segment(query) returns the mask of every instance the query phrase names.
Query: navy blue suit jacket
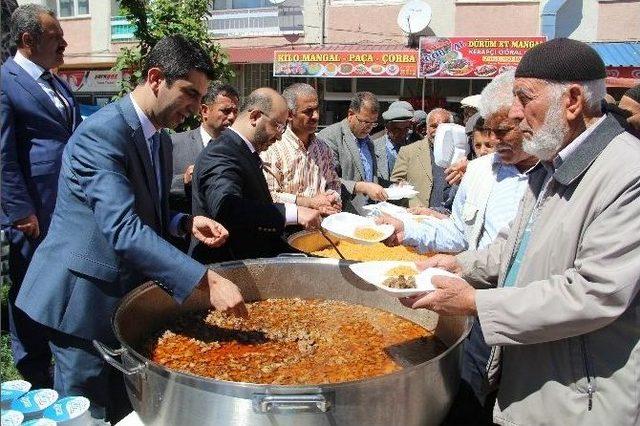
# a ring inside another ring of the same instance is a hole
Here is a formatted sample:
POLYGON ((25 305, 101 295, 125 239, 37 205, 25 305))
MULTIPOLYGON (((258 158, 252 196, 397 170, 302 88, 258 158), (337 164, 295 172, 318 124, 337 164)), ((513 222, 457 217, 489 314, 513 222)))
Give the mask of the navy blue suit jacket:
POLYGON ((160 160, 162 173, 161 201, 142 128, 129 95, 119 101, 106 106, 85 120, 71 137, 63 153, 58 198, 48 235, 37 250, 27 272, 16 302, 17 306, 38 322, 65 333, 87 339, 113 340, 110 321, 117 304, 123 296, 147 279, 158 280, 180 303, 188 296, 205 273, 205 267, 182 253, 161 237, 167 235, 170 218, 167 199, 172 176, 171 141, 166 133, 161 136, 160 160))
MULTIPOLYGON (((2 196, 0 222, 3 227, 32 214, 37 215, 42 232, 47 230, 55 204, 62 152, 72 132, 66 124, 64 117, 46 93, 32 77, 10 57, 2 66, 0 73, 1 85, 1 144, 2 166, 1 175, 2 181, 1 188, 2 196)), ((74 101, 72 93, 63 81, 56 76, 56 80, 64 87, 63 94, 69 103, 74 106, 74 129, 81 120, 78 106, 74 101)))
POLYGON ((250 151, 243 139, 230 129, 226 129, 202 151, 196 160, 192 183, 193 214, 211 217, 223 225, 229 232, 229 238, 226 244, 218 249, 211 249, 193 238, 190 250, 191 256, 205 263, 217 262, 222 260, 272 257, 284 252, 291 251, 282 238, 285 222, 285 208, 283 204, 273 202, 262 170, 255 156, 250 151))

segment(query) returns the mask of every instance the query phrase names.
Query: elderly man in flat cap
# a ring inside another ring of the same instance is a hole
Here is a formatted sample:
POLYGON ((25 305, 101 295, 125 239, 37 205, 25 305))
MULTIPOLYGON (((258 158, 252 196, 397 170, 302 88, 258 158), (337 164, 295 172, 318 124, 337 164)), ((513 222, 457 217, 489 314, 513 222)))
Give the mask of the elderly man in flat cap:
POLYGON ((385 122, 385 134, 374 141, 374 145, 384 145, 387 155, 387 162, 389 175, 393 170, 400 148, 407 144, 409 131, 412 127, 413 112, 413 108, 409 109, 403 105, 398 105, 394 102, 382 115, 385 122))
POLYGON ((599 55, 585 43, 567 39, 554 39, 529 50, 518 66, 514 86, 515 99, 510 112, 524 134, 524 149, 541 159, 544 179, 532 179, 513 223, 487 249, 465 252, 454 257, 439 255, 426 262, 426 266, 437 266, 458 272, 463 278, 436 277, 433 281, 437 291, 402 301, 413 308, 427 308, 445 315, 478 315, 485 342, 493 348, 487 367, 489 386, 500 384, 492 418, 495 423, 511 425, 549 424, 601 425, 637 425, 640 418, 639 382, 640 341, 640 140, 625 131, 614 118, 601 113, 601 102, 605 93, 605 67, 599 55))

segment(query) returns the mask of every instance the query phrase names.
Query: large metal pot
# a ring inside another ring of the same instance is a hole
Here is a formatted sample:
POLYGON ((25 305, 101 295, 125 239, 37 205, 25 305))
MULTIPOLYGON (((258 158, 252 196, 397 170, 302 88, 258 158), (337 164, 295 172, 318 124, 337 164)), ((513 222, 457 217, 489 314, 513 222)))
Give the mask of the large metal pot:
POLYGON ((128 394, 135 410, 145 424, 166 425, 394 425, 415 425, 438 424, 446 414, 459 383, 460 342, 468 335, 470 324, 466 317, 440 317, 426 310, 415 311, 405 308, 398 301, 383 294, 353 274, 345 262, 329 259, 278 258, 237 262, 215 265, 216 271, 239 285, 247 301, 278 297, 289 297, 333 299, 380 308, 402 316, 433 330, 437 336, 449 349, 431 360, 418 360, 417 364, 391 374, 364 380, 315 386, 262 385, 221 381, 172 371, 143 357, 142 341, 177 315, 186 311, 207 308, 209 304, 207 294, 198 290, 182 305, 178 305, 163 290, 152 284, 142 286, 126 296, 116 311, 113 321, 114 331, 123 348, 112 350, 96 342, 106 360, 125 373, 128 394), (121 355, 121 364, 116 358, 121 355))
POLYGON ((306 254, 310 256, 318 257, 310 253, 331 247, 331 244, 326 240, 331 237, 335 244, 340 241, 327 235, 327 237, 323 236, 321 232, 317 231, 307 231, 303 230, 292 234, 287 239, 287 243, 294 251, 306 254))

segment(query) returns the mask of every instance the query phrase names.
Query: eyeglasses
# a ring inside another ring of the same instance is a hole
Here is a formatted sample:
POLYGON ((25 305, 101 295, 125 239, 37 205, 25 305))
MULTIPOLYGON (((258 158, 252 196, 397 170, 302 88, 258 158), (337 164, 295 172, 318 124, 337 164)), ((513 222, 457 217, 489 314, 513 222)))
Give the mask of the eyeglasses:
POLYGON ((354 114, 354 115, 359 122, 364 123, 368 125, 375 125, 379 122, 377 120, 375 121, 369 121, 362 119, 356 114, 354 114))
POLYGON ((257 110, 262 114, 268 118, 273 122, 274 122, 276 126, 276 130, 281 134, 285 132, 287 128, 288 122, 282 123, 279 122, 261 110, 257 110))

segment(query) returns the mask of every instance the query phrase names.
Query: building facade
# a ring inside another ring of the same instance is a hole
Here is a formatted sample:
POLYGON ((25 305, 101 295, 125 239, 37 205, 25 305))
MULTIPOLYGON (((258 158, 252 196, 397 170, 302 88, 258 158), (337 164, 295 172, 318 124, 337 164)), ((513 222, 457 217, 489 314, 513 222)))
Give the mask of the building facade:
MULTIPOLYGON (((609 83, 614 94, 620 94, 624 87, 640 83, 640 29, 640 0, 424 0, 431 8, 431 19, 425 28, 410 37, 398 27, 398 15, 407 0, 218 0, 212 3, 211 16, 206 19, 210 34, 227 51, 236 75, 232 83, 237 86, 243 96, 258 87, 269 86, 280 90, 295 81, 306 81, 318 88, 322 100, 325 124, 340 118, 345 110, 347 101, 355 91, 366 90, 374 92, 385 102, 408 98, 416 107, 453 106, 462 97, 479 92, 489 79, 454 76, 450 78, 419 78, 415 75, 379 76, 340 75, 310 76, 280 73, 281 69, 273 69, 276 52, 315 52, 319 54, 337 52, 369 53, 417 51, 418 36, 443 37, 568 37, 592 43, 604 59, 611 76, 609 83)), ((38 0, 57 12, 68 43, 66 62, 60 71, 74 79, 82 102, 104 103, 113 92, 112 80, 120 76, 108 73, 121 47, 133 43, 133 26, 119 14, 118 0, 38 0)))

